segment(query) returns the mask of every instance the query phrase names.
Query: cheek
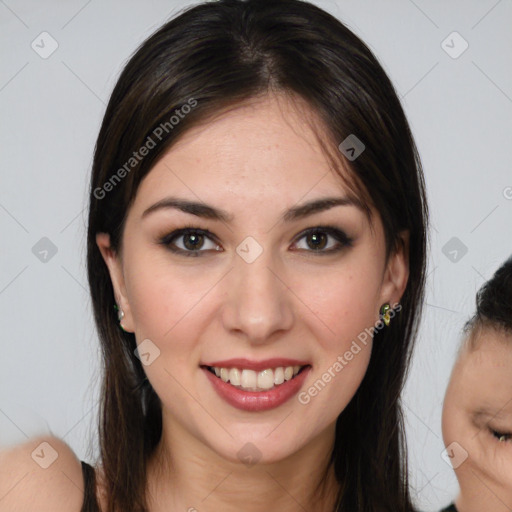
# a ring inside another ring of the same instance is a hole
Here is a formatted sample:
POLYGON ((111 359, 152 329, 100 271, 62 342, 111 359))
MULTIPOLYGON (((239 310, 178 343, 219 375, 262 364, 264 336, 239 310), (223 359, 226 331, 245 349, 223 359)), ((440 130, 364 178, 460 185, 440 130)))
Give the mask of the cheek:
MULTIPOLYGON (((466 413, 450 403, 444 406, 442 425, 444 441, 446 445, 456 442, 468 453, 468 457, 457 467, 456 472, 462 486, 473 487, 475 482, 475 473, 480 480, 484 480, 489 484, 512 490, 512 443, 500 445, 488 433, 485 426, 476 427, 466 413)), ((455 456, 462 461, 465 454, 458 448, 454 448, 455 456)))
POLYGON ((344 268, 334 272, 330 270, 313 278, 303 279, 297 294, 310 300, 308 306, 313 314, 306 314, 302 320, 315 341, 316 368, 299 399, 299 402, 315 411, 315 415, 323 416, 323 423, 333 421, 343 410, 354 396, 366 373, 371 353, 373 330, 378 317, 378 277, 360 270, 344 268))
POLYGON ((508 503, 512 503, 512 441, 509 440, 505 446, 499 447, 499 456, 496 474, 496 478, 501 487, 507 490, 508 494, 508 503))
POLYGON ((213 289, 217 280, 215 276, 202 274, 198 271, 195 275, 189 271, 181 272, 169 262, 152 262, 146 265, 140 259, 130 272, 131 276, 129 292, 131 309, 137 330, 137 337, 146 337, 162 343, 173 338, 173 343, 181 338, 177 334, 183 328, 181 324, 187 324, 189 331, 188 340, 193 339, 193 334, 191 320, 197 319, 197 315, 208 302, 208 292, 213 289))
POLYGON ((452 462, 456 464, 464 460, 457 470, 459 474, 469 467, 473 456, 479 454, 482 448, 481 437, 483 434, 478 435, 478 430, 474 424, 468 411, 468 406, 463 404, 462 391, 459 382, 455 387, 452 382, 448 388, 444 401, 442 415, 442 432, 444 444, 447 448, 454 443, 458 444, 451 447, 456 458, 452 462), (470 455, 470 459, 465 458, 466 452, 470 455))
POLYGON ((324 350, 341 350, 350 346, 351 341, 359 338, 362 342, 371 340, 371 328, 375 326, 379 319, 378 288, 379 281, 377 276, 372 275, 371 271, 365 272, 358 268, 342 268, 335 270, 331 269, 321 272, 316 276, 310 276, 302 278, 298 287, 297 296, 306 298, 305 302, 313 314, 310 318, 310 325, 315 331, 316 337, 324 350))
POLYGON ((442 433, 445 446, 449 446, 452 442, 457 441, 461 444, 461 434, 463 433, 463 429, 461 429, 461 420, 457 411, 456 405, 454 405, 449 388, 445 397, 442 412, 442 433))
POLYGON ((493 448, 487 450, 487 465, 486 469, 492 480, 509 491, 509 495, 512 494, 512 442, 510 441, 500 443, 495 442, 491 439, 488 444, 493 443, 493 448))
POLYGON ((483 426, 481 430, 474 433, 471 439, 474 440, 470 450, 470 455, 473 469, 484 475, 487 479, 498 485, 502 485, 512 493, 512 442, 499 442, 487 431, 487 427, 483 426))
POLYGON ((201 356, 200 341, 203 335, 206 315, 205 308, 208 304, 209 293, 219 279, 214 276, 191 276, 190 270, 185 276, 168 262, 154 261, 145 264, 140 258, 131 270, 129 284, 130 306, 136 328, 136 337, 138 345, 148 338, 156 347, 157 357, 149 364, 144 366, 144 370, 157 394, 166 403, 170 403, 185 414, 192 414, 193 405, 188 394, 183 392, 183 387, 198 368, 197 363, 201 356))

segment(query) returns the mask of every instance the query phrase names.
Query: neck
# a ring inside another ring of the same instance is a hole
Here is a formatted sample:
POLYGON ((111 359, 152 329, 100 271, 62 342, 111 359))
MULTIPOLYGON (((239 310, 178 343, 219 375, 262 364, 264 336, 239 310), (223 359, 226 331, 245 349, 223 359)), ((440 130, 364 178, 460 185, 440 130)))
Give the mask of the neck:
POLYGON ((148 493, 151 512, 175 510, 191 511, 220 510, 224 512, 275 510, 282 512, 294 512, 301 510, 320 512, 330 512, 334 510, 339 486, 334 475, 333 467, 329 463, 334 443, 334 425, 319 435, 306 446, 283 460, 269 463, 259 462, 250 466, 240 462, 234 462, 225 459, 163 414, 162 438, 148 466, 148 493))

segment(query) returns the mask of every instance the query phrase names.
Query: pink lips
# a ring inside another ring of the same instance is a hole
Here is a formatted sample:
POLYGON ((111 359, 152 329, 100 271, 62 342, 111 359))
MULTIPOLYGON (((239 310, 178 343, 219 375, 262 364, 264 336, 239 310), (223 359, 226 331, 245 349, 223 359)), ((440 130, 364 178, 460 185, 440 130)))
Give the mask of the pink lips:
POLYGON ((312 367, 307 362, 289 359, 272 359, 256 362, 243 359, 230 359, 232 360, 217 361, 202 365, 201 368, 217 393, 222 399, 232 406, 239 409, 252 412, 265 411, 278 407, 286 402, 299 392, 312 367), (218 377, 206 367, 214 366, 220 368, 227 368, 250 369, 256 371, 260 371, 270 368, 293 366, 305 367, 291 379, 269 390, 259 391, 245 391, 234 386, 218 377))

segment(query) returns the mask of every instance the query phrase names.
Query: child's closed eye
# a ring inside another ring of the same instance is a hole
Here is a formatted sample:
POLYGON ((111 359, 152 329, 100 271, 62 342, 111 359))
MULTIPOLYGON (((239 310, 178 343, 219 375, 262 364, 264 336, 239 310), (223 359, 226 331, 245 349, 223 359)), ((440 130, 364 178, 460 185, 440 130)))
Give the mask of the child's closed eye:
POLYGON ((508 441, 512 438, 512 434, 511 433, 501 432, 496 430, 489 427, 490 432, 499 442, 503 442, 508 441))

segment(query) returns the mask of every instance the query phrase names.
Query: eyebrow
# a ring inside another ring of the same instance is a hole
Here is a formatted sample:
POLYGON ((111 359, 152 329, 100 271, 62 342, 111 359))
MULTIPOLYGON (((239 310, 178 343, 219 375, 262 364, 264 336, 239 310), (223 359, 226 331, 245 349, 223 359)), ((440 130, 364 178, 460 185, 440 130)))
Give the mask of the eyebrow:
MULTIPOLYGON (((200 202, 190 201, 182 198, 170 197, 166 197, 149 207, 143 212, 142 217, 143 218, 156 211, 166 209, 175 209, 200 217, 230 223, 235 217, 226 211, 200 202)), ((291 208, 287 210, 282 214, 281 219, 284 222, 290 222, 295 221, 316 213, 322 212, 337 206, 353 206, 363 211, 364 207, 358 199, 347 197, 328 197, 315 200, 291 208)))
POLYGON ((483 419, 487 418, 492 419, 496 419, 498 420, 508 418, 510 415, 510 411, 504 408, 499 409, 495 409, 483 408, 479 409, 472 414, 477 419, 483 419))

